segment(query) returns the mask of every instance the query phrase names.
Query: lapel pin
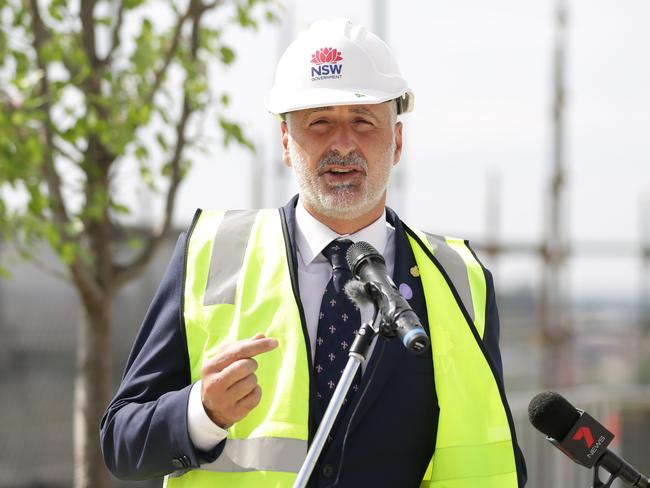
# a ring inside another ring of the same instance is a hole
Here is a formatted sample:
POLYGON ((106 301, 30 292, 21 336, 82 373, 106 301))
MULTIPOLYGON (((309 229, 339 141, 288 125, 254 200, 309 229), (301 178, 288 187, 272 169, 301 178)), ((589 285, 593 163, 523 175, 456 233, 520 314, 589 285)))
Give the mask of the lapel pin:
POLYGON ((399 285, 399 291, 400 293, 405 299, 410 300, 413 296, 413 292, 411 288, 408 284, 404 283, 403 283, 399 285))
POLYGON ((411 276, 415 277, 419 277, 420 275, 419 269, 417 265, 414 266, 410 268, 410 272, 411 276))

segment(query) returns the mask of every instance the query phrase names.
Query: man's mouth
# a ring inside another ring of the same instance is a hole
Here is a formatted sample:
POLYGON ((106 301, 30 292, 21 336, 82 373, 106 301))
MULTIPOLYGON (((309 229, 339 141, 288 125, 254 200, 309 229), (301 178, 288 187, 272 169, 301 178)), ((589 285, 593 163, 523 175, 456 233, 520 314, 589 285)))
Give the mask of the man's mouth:
POLYGON ((364 172, 362 168, 350 166, 329 166, 322 171, 321 174, 325 174, 342 175, 353 173, 362 173, 364 172))
POLYGON ((330 166, 325 169, 321 174, 324 178, 326 182, 333 184, 355 184, 359 183, 364 173, 363 169, 356 167, 344 167, 340 166, 336 167, 330 166))

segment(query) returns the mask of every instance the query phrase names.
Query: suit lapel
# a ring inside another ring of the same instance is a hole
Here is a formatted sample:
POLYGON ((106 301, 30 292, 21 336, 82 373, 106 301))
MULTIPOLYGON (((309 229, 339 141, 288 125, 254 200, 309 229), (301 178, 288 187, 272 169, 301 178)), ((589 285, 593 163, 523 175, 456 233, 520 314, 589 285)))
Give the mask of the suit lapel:
MULTIPOLYGON (((360 387, 359 392, 365 392, 362 399, 360 394, 355 395, 351 406, 347 411, 344 425, 348 423, 348 418, 356 408, 357 411, 351 425, 352 429, 360 422, 364 415, 381 394, 387 381, 398 371, 404 362, 408 360, 409 354, 397 337, 388 341, 378 336, 376 346, 370 359, 367 364, 360 387)), ((426 307, 420 278, 413 275, 411 271, 415 264, 415 259, 401 222, 395 213, 387 207, 388 222, 395 227, 395 262, 393 274, 393 279, 398 287, 410 289, 412 293, 409 303, 420 319, 423 326, 428 333, 426 307)))

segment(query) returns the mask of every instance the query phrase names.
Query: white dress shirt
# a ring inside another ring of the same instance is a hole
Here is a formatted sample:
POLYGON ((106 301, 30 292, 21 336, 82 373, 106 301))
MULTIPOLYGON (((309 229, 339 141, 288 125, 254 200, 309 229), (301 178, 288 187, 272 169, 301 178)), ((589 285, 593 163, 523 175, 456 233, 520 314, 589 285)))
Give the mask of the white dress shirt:
MULTIPOLYGON (((395 229, 387 222, 385 213, 373 223, 353 234, 340 235, 312 216, 304 207, 299 198, 296 210, 295 244, 297 249, 298 279, 301 300, 311 347, 311 358, 314 359, 319 314, 323 292, 331 276, 332 269, 330 264, 321 252, 332 240, 344 237, 354 242, 361 241, 368 242, 384 256, 388 273, 392 276, 395 258, 395 229)), ((227 436, 227 431, 213 423, 205 411, 200 397, 201 381, 199 380, 192 387, 189 397, 187 416, 190 439, 197 449, 207 451, 212 449, 227 436)), ((360 308, 362 323, 372 320, 373 306, 367 305, 360 308)), ((368 355, 372 354, 372 347, 368 355)))

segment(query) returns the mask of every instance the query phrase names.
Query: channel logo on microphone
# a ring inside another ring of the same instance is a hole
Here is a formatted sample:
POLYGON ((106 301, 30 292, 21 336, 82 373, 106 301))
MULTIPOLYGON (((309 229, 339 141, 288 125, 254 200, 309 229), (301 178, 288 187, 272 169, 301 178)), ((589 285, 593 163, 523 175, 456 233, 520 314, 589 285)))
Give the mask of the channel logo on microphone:
POLYGON ((556 445, 578 463, 584 466, 591 468, 600 457, 614 438, 614 434, 608 430, 586 412, 582 412, 578 420, 562 441, 556 441, 556 445))
POLYGON ((572 440, 577 441, 584 440, 588 448, 591 448, 594 442, 593 435, 591 431, 588 427, 581 427, 572 438, 572 440))

